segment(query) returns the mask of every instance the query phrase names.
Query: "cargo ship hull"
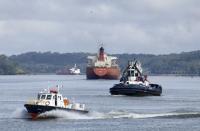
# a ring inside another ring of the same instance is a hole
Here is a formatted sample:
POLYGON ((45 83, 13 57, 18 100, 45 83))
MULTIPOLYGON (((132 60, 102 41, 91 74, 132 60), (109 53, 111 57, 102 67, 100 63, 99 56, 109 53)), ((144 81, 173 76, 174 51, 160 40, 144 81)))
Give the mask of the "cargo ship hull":
POLYGON ((87 79, 119 79, 120 75, 120 69, 117 67, 87 67, 86 72, 87 79))

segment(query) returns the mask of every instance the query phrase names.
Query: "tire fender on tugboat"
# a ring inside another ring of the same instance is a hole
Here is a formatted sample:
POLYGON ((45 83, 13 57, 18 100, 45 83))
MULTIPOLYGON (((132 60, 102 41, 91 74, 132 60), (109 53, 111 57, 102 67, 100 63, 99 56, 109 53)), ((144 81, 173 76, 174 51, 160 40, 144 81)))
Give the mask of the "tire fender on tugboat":
POLYGON ((47 106, 51 103, 48 101, 46 101, 45 104, 47 106))

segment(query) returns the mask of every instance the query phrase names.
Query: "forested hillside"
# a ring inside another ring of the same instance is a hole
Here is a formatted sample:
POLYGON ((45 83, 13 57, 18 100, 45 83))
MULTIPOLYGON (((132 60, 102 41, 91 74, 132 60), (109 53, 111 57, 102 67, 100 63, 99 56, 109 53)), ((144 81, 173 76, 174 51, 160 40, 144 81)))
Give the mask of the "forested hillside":
MULTIPOLYGON (((118 62, 122 70, 124 68, 127 63, 128 60, 132 60, 135 59, 139 60, 142 64, 145 73, 150 74, 164 74, 185 75, 200 75, 200 51, 195 51, 191 52, 185 52, 178 54, 161 55, 139 54, 113 54, 113 56, 117 56, 119 58, 118 62)), ((84 74, 85 70, 87 61, 87 56, 89 55, 93 55, 95 54, 83 53, 55 53, 47 52, 43 53, 37 52, 31 52, 27 53, 18 55, 14 55, 10 57, 11 60, 19 64, 26 72, 31 73, 54 73, 59 69, 63 68, 65 66, 68 68, 72 67, 76 63, 80 69, 81 67, 81 69, 84 74)))
POLYGON ((16 63, 11 61, 12 60, 7 59, 9 58, 4 55, 0 55, 0 75, 12 75, 19 74, 23 74, 24 72, 16 63))

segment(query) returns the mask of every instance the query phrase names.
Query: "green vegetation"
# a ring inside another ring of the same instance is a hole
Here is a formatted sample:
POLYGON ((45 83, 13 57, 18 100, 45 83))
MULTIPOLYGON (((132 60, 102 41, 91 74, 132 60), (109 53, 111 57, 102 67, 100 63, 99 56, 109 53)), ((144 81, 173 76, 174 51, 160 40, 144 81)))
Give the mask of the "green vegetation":
POLYGON ((31 52, 23 54, 11 56, 10 59, 16 62, 28 73, 36 74, 45 73, 55 73, 56 71, 65 67, 66 68, 70 68, 74 66, 76 63, 81 70, 83 72, 85 71, 86 63, 87 63, 87 59, 86 59, 89 54, 85 53, 63 53, 65 54, 47 52, 43 53, 37 52, 31 52))
MULTIPOLYGON (((143 69, 146 74, 162 74, 167 75, 165 74, 184 75, 199 75, 200 77, 200 51, 195 51, 191 52, 185 52, 178 54, 160 55, 138 54, 115 54, 112 56, 117 56, 119 59, 119 64, 122 70, 124 68, 127 63, 128 60, 133 60, 134 58, 140 61, 142 64, 143 69)), ((19 64, 26 72, 31 73, 55 73, 57 69, 58 70, 65 67, 69 68, 73 67, 75 62, 84 74, 85 70, 87 62, 87 56, 89 55, 93 55, 95 54, 83 53, 64 53, 62 54, 58 53, 44 52, 46 53, 34 52, 30 52, 25 54, 15 55, 8 58, 19 64)))
POLYGON ((10 60, 9 59, 9 58, 4 55, 0 55, 0 75, 13 75, 18 74, 22 74, 25 72, 19 67, 18 66, 18 65, 10 60))
POLYGON ((138 59, 141 62, 145 73, 150 74, 162 74, 167 75, 165 74, 182 75, 196 75, 200 76, 200 51, 192 51, 194 52, 189 52, 185 53, 185 52, 178 54, 160 55, 150 55, 138 54, 140 55, 133 54, 129 54, 117 55, 120 60, 120 65, 123 66, 127 63, 127 60, 130 60, 134 58, 138 59))

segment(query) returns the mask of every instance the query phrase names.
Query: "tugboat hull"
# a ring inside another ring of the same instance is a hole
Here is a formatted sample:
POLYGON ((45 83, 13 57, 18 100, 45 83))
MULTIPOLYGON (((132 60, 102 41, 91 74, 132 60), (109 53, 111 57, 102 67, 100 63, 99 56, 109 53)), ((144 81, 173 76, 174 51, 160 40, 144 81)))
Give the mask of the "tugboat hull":
POLYGON ((154 84, 150 84, 149 86, 141 85, 133 85, 135 84, 126 85, 121 83, 119 84, 114 85, 114 87, 110 88, 110 91, 111 95, 121 95, 136 96, 146 96, 151 95, 156 96, 160 96, 162 92, 162 87, 160 85, 154 84))
POLYGON ((80 110, 65 108, 50 106, 38 105, 26 104, 24 105, 28 112, 28 113, 35 114, 39 114, 49 111, 56 110, 60 110, 72 112, 75 112, 83 114, 90 112, 86 110, 80 110))

